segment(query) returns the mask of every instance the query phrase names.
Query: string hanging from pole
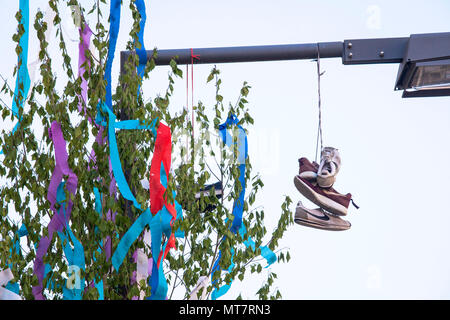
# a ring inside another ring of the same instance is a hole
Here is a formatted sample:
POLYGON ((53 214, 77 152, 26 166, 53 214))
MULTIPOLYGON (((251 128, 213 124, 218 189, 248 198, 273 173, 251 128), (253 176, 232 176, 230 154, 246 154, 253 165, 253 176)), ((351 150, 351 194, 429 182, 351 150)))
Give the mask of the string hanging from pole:
MULTIPOLYGON (((195 55, 192 48, 191 49, 191 62, 190 60, 191 68, 191 76, 190 74, 191 82, 191 107, 190 105, 191 113, 192 137, 192 141, 194 142, 194 136, 195 138, 194 131, 195 120, 194 113, 194 61, 195 59, 199 60, 200 56, 199 55, 195 55)), ((188 113, 189 111, 189 64, 186 64, 186 109, 188 113)), ((187 150, 189 150, 189 146, 188 137, 186 137, 186 146, 187 150)), ((187 151, 186 158, 186 163, 189 158, 188 153, 187 151)))
MULTIPOLYGON (((189 66, 190 65, 186 64, 186 109, 187 113, 186 120, 186 125, 188 121, 189 103, 189 66)), ((188 153, 189 147, 189 139, 187 135, 186 136, 186 164, 188 161, 189 157, 188 153)))
POLYGON ((322 127, 322 122, 321 101, 321 97, 320 84, 321 86, 320 80, 321 76, 326 72, 320 72, 320 48, 318 43, 317 45, 317 68, 318 88, 318 111, 319 109, 318 118, 318 130, 317 135, 316 146, 315 161, 317 162, 319 139, 320 137, 320 149, 322 152, 323 148, 322 127))
POLYGON ((192 126, 192 137, 194 140, 194 59, 200 60, 200 56, 198 55, 194 55, 193 49, 191 47, 191 106, 192 120, 191 119, 192 126))

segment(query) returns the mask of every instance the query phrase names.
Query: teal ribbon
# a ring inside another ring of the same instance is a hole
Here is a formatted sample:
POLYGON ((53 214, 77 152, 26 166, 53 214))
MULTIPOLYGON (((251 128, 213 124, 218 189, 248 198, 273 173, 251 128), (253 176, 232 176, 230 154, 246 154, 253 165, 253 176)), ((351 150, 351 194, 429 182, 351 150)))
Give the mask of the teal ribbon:
MULTIPOLYGON (((182 207, 175 199, 175 208, 177 213, 177 217, 176 220, 183 220, 183 216, 182 207)), ((181 231, 181 228, 178 228, 175 232, 175 237, 178 238, 184 238, 185 236, 185 235, 184 231, 181 231)), ((174 191, 173 196, 174 200, 176 195, 176 194, 174 191)))
POLYGON ((147 225, 150 225, 153 219, 149 208, 147 208, 136 220, 123 236, 118 245, 111 259, 114 267, 116 271, 118 271, 125 258, 133 242, 136 241, 139 236, 143 231, 147 225))
POLYGON ((155 127, 157 119, 153 120, 149 125, 141 125, 138 120, 128 120, 116 122, 116 116, 109 108, 105 107, 105 104, 102 104, 103 111, 108 113, 108 133, 110 152, 111 165, 116 182, 120 192, 125 199, 132 201, 134 206, 141 211, 142 211, 141 207, 132 193, 130 188, 126 180, 121 164, 117 143, 115 131, 116 128, 123 129, 131 130, 136 129, 149 129, 153 131, 151 132, 156 132, 155 127))
MULTIPOLYGON (((17 130, 19 128, 21 119, 19 113, 19 108, 23 108, 25 102, 27 97, 30 86, 30 78, 28 68, 28 54, 29 32, 29 0, 19 0, 19 9, 22 15, 20 23, 24 28, 24 32, 21 37, 19 41, 19 45, 21 46, 22 50, 18 57, 18 65, 19 65, 17 74, 12 106, 12 113, 18 120, 11 133, 14 134, 17 130), (19 100, 19 94, 21 97, 19 100)), ((0 150, 0 154, 3 154, 3 150, 0 150)))
MULTIPOLYGON (((69 266, 77 266, 81 272, 81 270, 85 271, 85 260, 84 249, 80 241, 76 238, 67 221, 64 232, 58 231, 57 232, 63 246, 63 250, 67 260, 69 266), (69 239, 72 241, 74 248, 71 248, 69 239), (63 245, 65 241, 66 245, 63 245)), ((68 280, 66 280, 66 285, 63 289, 63 300, 82 300, 85 284, 84 278, 80 277, 79 282, 81 287, 77 288, 69 289, 67 285, 68 280)), ((60 210, 62 210, 65 218, 65 206, 64 204, 66 200, 64 189, 64 182, 61 182, 57 190, 57 201, 60 205, 60 210)))
MULTIPOLYGON (((12 259, 13 249, 14 247, 14 251, 15 251, 17 255, 21 256, 21 252, 20 239, 23 237, 28 235, 28 230, 27 230, 25 225, 23 223, 20 228, 16 231, 15 235, 15 239, 17 236, 17 240, 14 242, 13 248, 11 248, 10 249, 10 260, 12 259)), ((19 284, 17 282, 13 283, 10 280, 5 287, 6 289, 11 291, 17 294, 19 294, 20 290, 19 284)), ((13 269, 13 265, 11 261, 8 265, 8 266, 11 270, 13 269)))
MULTIPOLYGON (((98 188, 94 187, 95 203, 95 209, 97 213, 98 213, 101 218, 102 215, 102 196, 99 191, 98 188)), ((103 280, 98 281, 94 280, 94 285, 96 288, 99 294, 99 296, 98 300, 104 300, 104 293, 103 280)), ((102 251, 103 241, 100 241, 99 247, 98 247, 97 251, 100 255, 102 251)), ((97 234, 98 230, 98 227, 95 227, 95 231, 97 234)), ((96 261, 95 254, 95 252, 93 256, 94 261, 96 261)))
MULTIPOLYGON (((169 239, 171 235, 171 224, 172 216, 164 205, 162 208, 153 218, 150 225, 151 235, 152 241, 153 271, 148 282, 152 289, 151 295, 147 300, 165 300, 168 289, 167 281, 164 274, 163 265, 159 266, 158 267, 157 262, 160 252, 164 252, 168 243, 168 240, 161 248, 162 236, 163 232, 165 234, 167 239, 169 239)), ((168 179, 163 165, 161 162, 160 179, 162 185, 167 189, 168 179)), ((182 217, 181 205, 175 200, 175 207, 177 214, 177 219, 183 218, 182 217)), ((184 233, 178 230, 174 235, 184 237, 184 233)), ((173 198, 175 199, 176 194, 173 190, 173 198)))
MULTIPOLYGON (((20 238, 25 237, 23 236, 28 236, 28 231, 25 225, 26 224, 22 224, 18 231, 16 231, 15 236, 17 239, 15 242, 13 248, 10 247, 10 260, 12 257, 12 249, 16 252, 17 255, 22 255, 21 251, 20 238)), ((20 287, 18 282, 13 283, 10 281, 5 287, 6 289, 11 291, 19 295, 20 293, 20 287)), ((51 276, 47 282, 47 289, 54 290, 57 286, 51 276)), ((49 264, 45 264, 44 279, 48 273, 51 273, 52 269, 49 264)), ((8 264, 8 268, 13 269, 13 265, 11 262, 8 264)), ((35 242, 34 246, 37 251, 37 245, 35 242)), ((39 238, 38 241, 39 244, 39 238)))
POLYGON ((28 92, 30 87, 30 80, 28 68, 28 53, 29 31, 29 0, 20 0, 19 5, 19 9, 22 15, 21 22, 24 28, 24 33, 21 37, 19 41, 22 51, 19 55, 18 61, 19 65, 18 73, 16 81, 14 96, 12 107, 12 112, 19 120, 12 132, 13 133, 18 129, 20 121, 19 112, 19 108, 23 108, 23 105, 27 97, 28 92), (17 101, 19 97, 20 94, 21 100, 17 101), (23 88, 19 87, 22 83, 23 88))

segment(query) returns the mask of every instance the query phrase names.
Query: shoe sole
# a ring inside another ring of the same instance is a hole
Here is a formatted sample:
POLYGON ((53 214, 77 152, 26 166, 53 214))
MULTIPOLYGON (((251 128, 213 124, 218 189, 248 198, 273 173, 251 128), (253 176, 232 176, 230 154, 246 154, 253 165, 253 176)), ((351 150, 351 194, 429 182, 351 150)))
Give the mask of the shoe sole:
POLYGON ((347 215, 347 208, 334 201, 333 201, 326 197, 317 193, 306 184, 299 178, 295 175, 294 183, 299 192, 306 197, 306 198, 325 210, 337 215, 342 216, 347 215))
POLYGON ((303 226, 310 227, 323 230, 332 231, 344 231, 350 229, 351 225, 347 227, 340 226, 336 225, 325 225, 313 222, 299 218, 295 218, 294 221, 296 223, 303 226))

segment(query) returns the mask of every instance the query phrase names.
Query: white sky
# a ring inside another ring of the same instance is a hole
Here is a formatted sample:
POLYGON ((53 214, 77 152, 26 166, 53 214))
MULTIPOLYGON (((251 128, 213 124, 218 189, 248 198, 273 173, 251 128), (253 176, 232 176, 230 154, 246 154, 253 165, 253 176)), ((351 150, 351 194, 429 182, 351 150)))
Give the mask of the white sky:
MULTIPOLYGON (((448 207, 450 172, 449 168, 450 150, 446 144, 450 136, 450 107, 448 98, 427 98, 401 99, 401 92, 393 92, 398 64, 344 66, 339 59, 322 59, 321 66, 326 73, 322 78, 323 133, 325 146, 333 146, 340 150, 343 165, 334 187, 342 193, 351 192, 360 209, 350 208, 347 218, 353 225, 348 231, 334 233, 294 225, 289 228, 280 244, 290 248, 291 260, 288 264, 275 264, 270 269, 278 274, 276 285, 286 299, 450 299, 450 211, 448 207)), ((450 2, 438 1, 286 1, 251 0, 241 1, 167 1, 147 1, 146 48, 168 49, 225 46, 308 43, 360 38, 405 37, 415 33, 448 32, 450 28, 450 2)), ((314 158, 318 117, 316 65, 310 61, 292 61, 228 64, 217 65, 221 72, 224 101, 235 101, 244 80, 252 86, 248 100, 255 123, 248 136, 254 172, 260 172, 265 186, 257 201, 264 206, 268 233, 275 228, 284 194, 293 198, 292 210, 299 199, 312 206, 294 187, 293 178, 298 171, 298 157, 314 158)), ((2 23, 0 60, 0 73, 14 87, 13 69, 17 59, 11 38, 17 26, 14 15, 18 8, 18 1, 2 0, 3 8, 0 13, 2 23)), ((214 87, 204 84, 212 65, 195 65, 195 98, 210 106, 214 97, 214 87)), ((249 276, 242 285, 237 280, 224 298, 234 299, 240 292, 244 298, 253 298, 264 278, 249 276)), ((113 70, 113 81, 117 81, 119 66, 119 51, 125 48, 131 21, 127 1, 122 9, 122 21, 113 70)), ((150 99, 167 88, 167 67, 159 67, 143 87, 145 96, 150 99)), ((171 107, 174 111, 181 110, 186 99, 185 80, 177 80, 176 93, 171 107)), ((34 17, 37 7, 46 8, 45 0, 32 1, 30 17, 34 17)), ((30 38, 30 62, 38 43, 36 37, 30 38)), ((73 66, 77 66, 78 49, 75 41, 72 46, 73 66)), ((67 23, 66 29, 77 38, 75 27, 67 23)), ((56 41, 49 46, 58 53, 56 41)), ((81 1, 90 5, 92 0, 81 1)), ((105 7, 105 17, 110 11, 105 7)))

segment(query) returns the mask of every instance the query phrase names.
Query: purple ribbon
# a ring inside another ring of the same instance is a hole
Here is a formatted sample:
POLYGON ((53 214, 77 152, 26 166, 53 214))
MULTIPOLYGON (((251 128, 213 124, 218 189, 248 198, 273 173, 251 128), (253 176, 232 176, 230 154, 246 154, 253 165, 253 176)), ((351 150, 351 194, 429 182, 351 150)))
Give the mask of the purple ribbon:
POLYGON ((43 300, 45 299, 42 293, 45 270, 43 259, 47 252, 53 237, 54 232, 63 231, 66 227, 70 218, 73 203, 69 196, 67 204, 64 217, 63 210, 59 211, 55 209, 57 189, 64 176, 69 176, 64 186, 72 195, 76 195, 78 178, 68 166, 68 155, 66 149, 66 143, 62 133, 61 126, 58 122, 54 121, 48 131, 49 135, 53 142, 54 146, 56 165, 50 183, 48 191, 47 198, 50 203, 50 207, 54 214, 48 226, 48 237, 42 237, 39 242, 34 263, 34 271, 39 281, 39 285, 33 287, 32 291, 36 300, 43 300))
MULTIPOLYGON (((86 110, 83 106, 83 100, 87 105, 87 89, 88 83, 84 76, 86 69, 86 63, 90 68, 90 61, 87 59, 86 52, 89 48, 92 31, 86 22, 82 28, 79 28, 80 39, 79 48, 78 76, 82 79, 81 86, 81 96, 78 96, 79 100, 78 108, 79 112, 86 116, 86 110)), ((97 145, 103 145, 107 142, 107 138, 102 139, 104 127, 97 125, 89 116, 88 118, 89 122, 93 125, 97 126, 99 129, 96 139, 97 145)), ((117 192, 116 182, 112 173, 112 167, 110 163, 109 168, 111 178, 111 182, 109 188, 110 195, 115 195, 117 192)), ((105 240, 104 247, 107 260, 109 260, 111 256, 111 238, 109 235, 105 240)), ((109 209, 105 219, 115 221, 116 213, 112 213, 109 209)), ((92 168, 96 168, 96 156, 93 148, 90 155, 90 159, 94 164, 92 168)), ((88 164, 88 170, 92 169, 88 164)))
MULTIPOLYGON (((80 113, 83 111, 85 117, 86 115, 86 107, 82 105, 87 103, 87 91, 88 83, 86 78, 83 77, 86 71, 86 62, 89 70, 90 68, 90 61, 86 58, 86 53, 89 49, 90 40, 92 32, 88 25, 85 23, 83 28, 80 27, 79 30, 80 37, 81 39, 79 44, 79 48, 78 75, 82 80, 80 87, 81 87, 81 95, 78 95, 79 102, 78 109, 80 113)), ((95 124, 90 117, 88 119, 91 124, 95 124)))
MULTIPOLYGON (((114 199, 117 192, 117 188, 116 181, 114 177, 113 171, 111 163, 111 159, 109 157, 109 172, 111 180, 109 187, 110 196, 114 195, 114 199)), ((110 236, 107 236, 105 243, 105 254, 108 262, 111 257, 111 250, 112 245, 111 238, 110 236)), ((117 213, 115 211, 114 213, 109 209, 106 217, 107 221, 111 221, 115 222, 115 218, 117 213)))

